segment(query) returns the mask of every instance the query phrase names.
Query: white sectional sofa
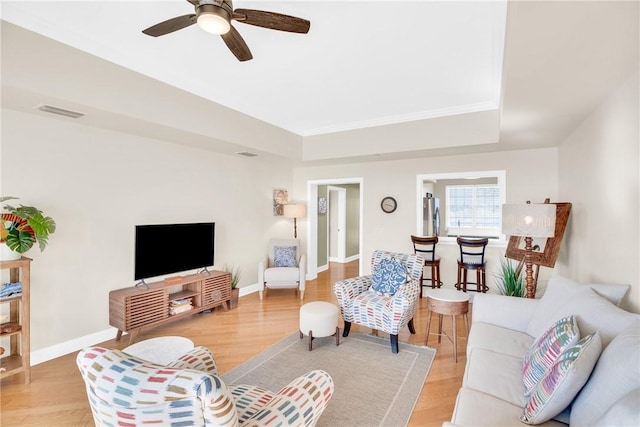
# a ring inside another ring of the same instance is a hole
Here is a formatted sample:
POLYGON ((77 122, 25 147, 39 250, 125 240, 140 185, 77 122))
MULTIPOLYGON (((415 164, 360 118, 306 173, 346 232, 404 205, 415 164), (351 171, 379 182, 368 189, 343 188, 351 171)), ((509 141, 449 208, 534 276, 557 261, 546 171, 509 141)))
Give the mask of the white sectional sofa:
POLYGON ((452 420, 445 426, 525 426, 532 423, 548 426, 563 426, 568 424, 578 426, 640 426, 640 315, 621 310, 618 305, 629 286, 580 284, 564 278, 551 278, 541 299, 530 299, 484 294, 475 295, 472 307, 472 322, 467 349, 467 362, 462 386, 458 394, 452 420), (573 363, 555 366, 566 371, 564 376, 549 377, 543 368, 545 379, 540 381, 532 402, 525 394, 523 379, 523 359, 538 337, 542 336, 555 322, 567 316, 574 316, 581 338, 599 331, 587 340, 591 359, 582 355, 573 363), (526 408, 540 410, 542 420, 528 417, 526 425, 521 419, 526 408), (539 398, 548 395, 548 400, 539 398))

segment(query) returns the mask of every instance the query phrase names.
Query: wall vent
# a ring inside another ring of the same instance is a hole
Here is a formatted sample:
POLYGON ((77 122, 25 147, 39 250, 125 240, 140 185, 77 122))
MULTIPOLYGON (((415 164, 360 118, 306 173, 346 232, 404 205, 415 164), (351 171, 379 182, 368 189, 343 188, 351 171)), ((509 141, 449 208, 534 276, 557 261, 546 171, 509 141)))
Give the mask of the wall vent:
POLYGON ((255 157, 259 156, 255 153, 249 152, 243 151, 245 152, 237 152, 236 154, 240 156, 249 157, 255 157))
POLYGON ((85 115, 84 113, 77 112, 45 104, 43 104, 33 107, 41 111, 60 115, 76 119, 81 117, 85 115))

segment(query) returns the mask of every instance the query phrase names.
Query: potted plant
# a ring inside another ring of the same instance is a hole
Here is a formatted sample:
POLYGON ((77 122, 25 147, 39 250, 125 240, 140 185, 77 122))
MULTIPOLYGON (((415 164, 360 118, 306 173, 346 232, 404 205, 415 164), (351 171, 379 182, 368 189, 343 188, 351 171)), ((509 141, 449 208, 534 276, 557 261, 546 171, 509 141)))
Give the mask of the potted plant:
POLYGON ((239 294, 239 290, 238 286, 241 276, 241 272, 240 267, 236 268, 233 266, 228 266, 225 264, 223 268, 223 271, 231 273, 231 292, 230 309, 234 309, 238 307, 239 294))
MULTIPOLYGON (((32 206, 28 206, 20 205, 16 207, 6 204, 3 207, 5 211, 1 213, 0 222, 0 244, 2 252, 0 255, 0 259, 4 260, 13 259, 18 259, 22 253, 26 252, 37 242, 41 251, 43 251, 47 245, 49 236, 55 232, 56 228, 55 222, 51 217, 45 216, 41 210, 32 206)), ((0 197, 0 203, 17 198, 9 196, 7 197, 0 197)))
POLYGON ((511 259, 504 257, 499 261, 501 262, 500 271, 496 278, 498 292, 503 295, 509 296, 524 297, 526 294, 526 289, 523 278, 520 274, 521 270, 521 266, 515 267, 514 266, 511 259))

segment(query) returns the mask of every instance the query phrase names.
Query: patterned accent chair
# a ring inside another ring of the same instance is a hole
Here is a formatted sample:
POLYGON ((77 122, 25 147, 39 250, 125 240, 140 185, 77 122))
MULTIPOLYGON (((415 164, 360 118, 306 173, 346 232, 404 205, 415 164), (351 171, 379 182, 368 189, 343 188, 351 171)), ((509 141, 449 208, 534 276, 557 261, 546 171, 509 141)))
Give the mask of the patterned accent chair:
POLYGON ((303 299, 306 285, 305 276, 306 257, 301 252, 300 239, 270 239, 267 257, 259 263, 258 270, 258 283, 260 300, 262 300, 267 288, 274 289, 294 289, 300 292, 300 299, 303 299), (293 258, 284 256, 291 253, 287 249, 295 247, 293 258))
POLYGON ((326 371, 314 370, 297 378, 277 393, 259 387, 243 385, 228 386, 219 378, 213 354, 206 347, 197 347, 166 366, 157 365, 116 350, 97 347, 91 347, 80 351, 76 361, 85 382, 89 401, 96 426, 139 426, 143 425, 174 426, 289 426, 314 426, 332 396, 334 388, 333 380, 326 371))
POLYGON ((407 271, 409 278, 408 282, 400 287, 393 296, 380 295, 371 289, 372 281, 372 275, 356 277, 334 283, 334 289, 344 322, 343 337, 348 337, 352 322, 370 328, 375 331, 380 330, 389 334, 392 352, 398 353, 398 334, 403 327, 408 325, 410 332, 415 335, 413 319, 417 309, 420 290, 420 283, 424 262, 420 255, 395 253, 377 250, 372 254, 372 273, 384 258, 394 258, 404 265, 407 271))

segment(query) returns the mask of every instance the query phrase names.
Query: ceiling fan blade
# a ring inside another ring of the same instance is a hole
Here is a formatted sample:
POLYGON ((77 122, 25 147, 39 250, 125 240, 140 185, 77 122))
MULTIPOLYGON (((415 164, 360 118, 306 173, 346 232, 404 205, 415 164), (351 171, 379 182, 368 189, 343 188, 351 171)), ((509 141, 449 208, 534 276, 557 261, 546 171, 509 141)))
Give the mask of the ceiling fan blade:
POLYGON ((272 12, 248 9, 235 9, 233 15, 233 19, 243 23, 270 29, 298 33, 307 33, 310 28, 310 21, 300 18, 272 12))
POLYGON ((249 48, 240 34, 232 25, 230 31, 225 34, 221 35, 223 40, 227 46, 236 57, 240 61, 245 61, 250 60, 253 58, 249 48))
POLYGON ((196 22, 196 14, 190 14, 173 18, 162 22, 148 28, 142 31, 144 34, 155 37, 161 36, 184 28, 190 26, 196 22))

